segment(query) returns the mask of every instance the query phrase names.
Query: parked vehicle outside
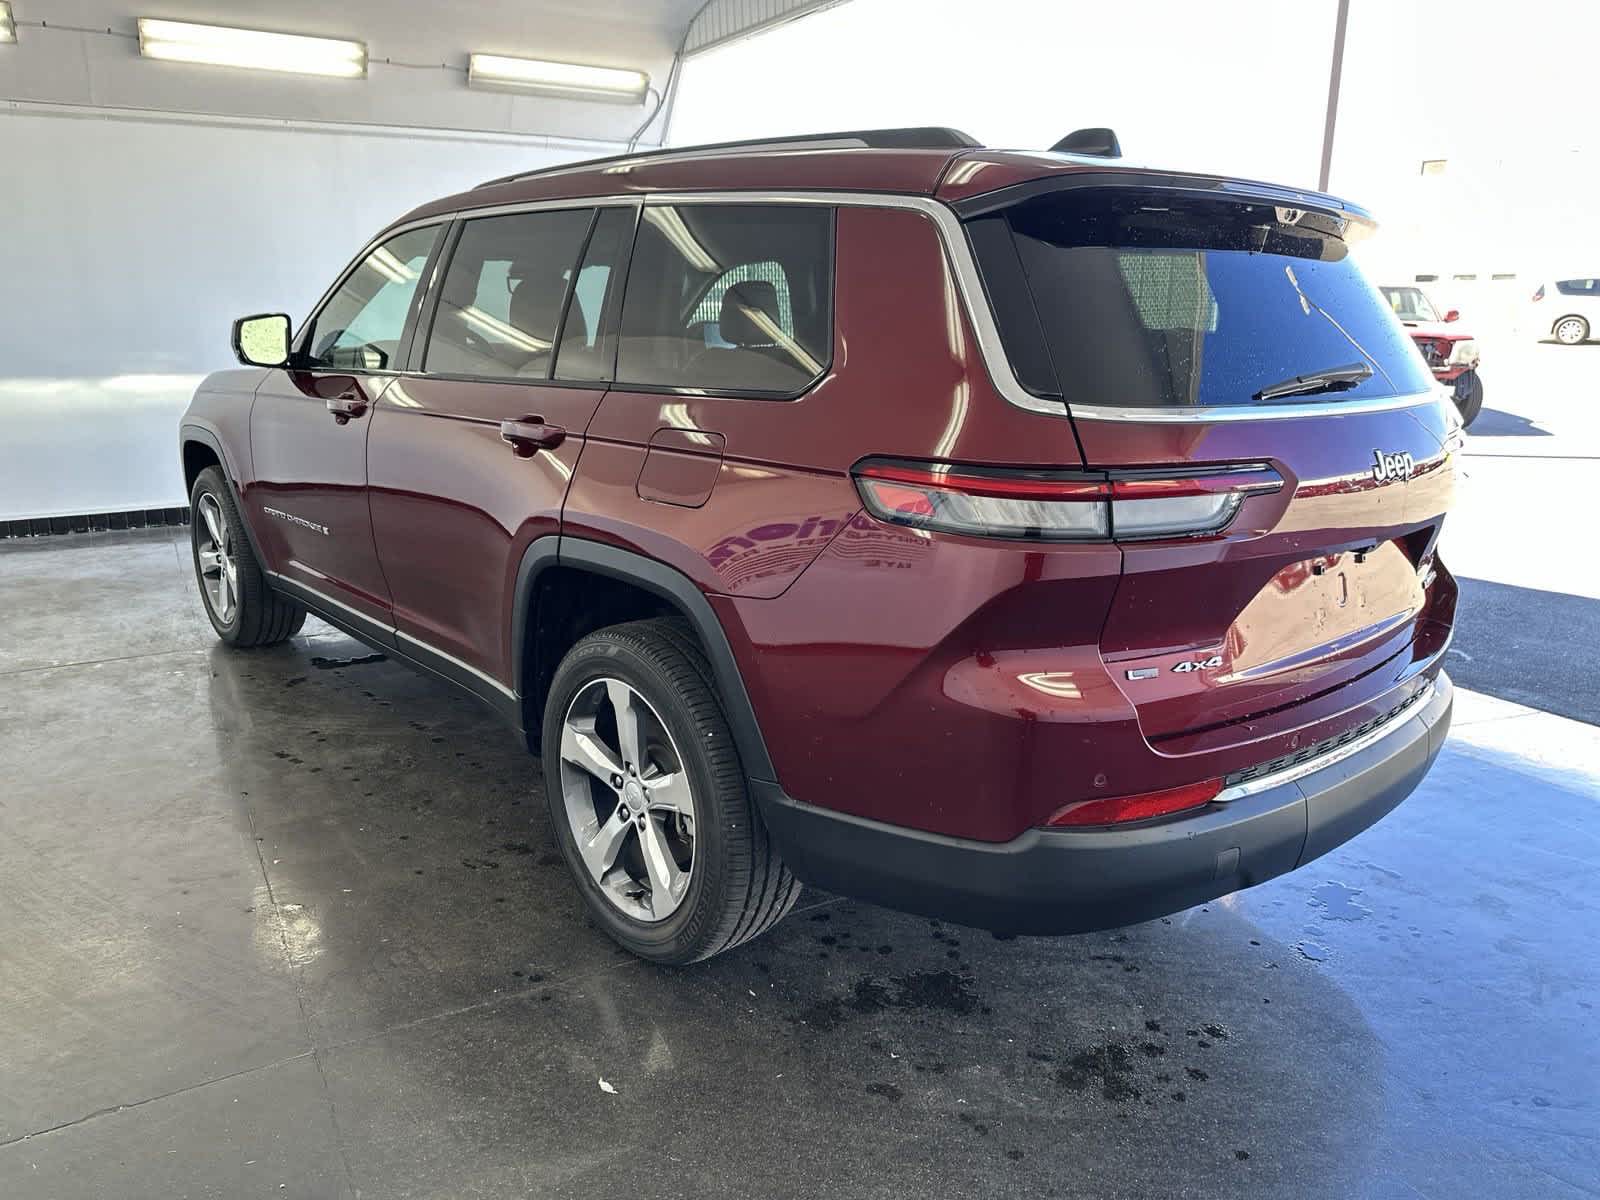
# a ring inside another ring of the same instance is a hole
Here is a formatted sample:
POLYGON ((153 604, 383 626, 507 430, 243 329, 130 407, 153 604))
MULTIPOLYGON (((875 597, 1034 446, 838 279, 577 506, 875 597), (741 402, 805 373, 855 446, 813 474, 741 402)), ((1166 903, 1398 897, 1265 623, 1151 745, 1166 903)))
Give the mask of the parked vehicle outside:
POLYGON ((1459 433, 1402 327, 1346 253, 1371 218, 1339 199, 1271 185, 1130 168, 1093 154, 988 151, 955 131, 922 128, 654 153, 517 175, 419 207, 376 236, 296 329, 282 313, 241 319, 233 341, 243 366, 205 379, 180 426, 198 581, 218 637, 241 650, 292 636, 308 612, 487 701, 540 755, 553 835, 595 920, 631 952, 665 964, 703 959, 760 934, 789 911, 802 884, 996 931, 1066 934, 1155 918, 1288 872, 1351 838, 1398 804, 1426 774, 1448 730, 1453 690, 1442 668, 1458 592, 1436 549, 1454 486, 1459 433))
POLYGON ((1540 338, 1552 338, 1562 345, 1579 345, 1589 340, 1600 321, 1600 277, 1579 277, 1541 282, 1531 296, 1532 326, 1540 338))
POLYGON ((1436 380, 1448 387, 1460 413, 1463 426, 1470 426, 1481 410, 1485 390, 1478 370, 1480 358, 1477 340, 1471 333, 1451 327, 1459 320, 1459 311, 1450 308, 1441 316, 1422 289, 1408 285, 1384 285, 1380 289, 1395 314, 1406 327, 1436 380))

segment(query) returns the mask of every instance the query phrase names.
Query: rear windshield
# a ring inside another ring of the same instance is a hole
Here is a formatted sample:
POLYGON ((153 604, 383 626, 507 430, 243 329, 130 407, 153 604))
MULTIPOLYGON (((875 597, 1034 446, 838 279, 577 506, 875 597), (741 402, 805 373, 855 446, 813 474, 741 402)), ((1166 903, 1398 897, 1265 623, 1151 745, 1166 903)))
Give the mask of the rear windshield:
POLYGON ((1096 189, 1047 193, 970 223, 969 231, 1006 349, 1019 379, 1030 391, 1084 404, 1163 408, 1249 405, 1257 393, 1297 376, 1361 364, 1371 375, 1337 390, 1294 397, 1301 402, 1375 398, 1427 391, 1432 380, 1386 300, 1360 275, 1332 218, 1233 199, 1196 198, 1160 190, 1096 189))

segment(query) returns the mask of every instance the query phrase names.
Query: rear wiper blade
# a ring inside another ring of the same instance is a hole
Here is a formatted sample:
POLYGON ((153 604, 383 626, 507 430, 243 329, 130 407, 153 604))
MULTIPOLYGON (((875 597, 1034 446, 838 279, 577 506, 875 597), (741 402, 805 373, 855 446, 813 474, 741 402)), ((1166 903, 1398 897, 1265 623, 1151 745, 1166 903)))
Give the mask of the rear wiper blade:
POLYGON ((1291 377, 1268 386, 1255 393, 1253 399, 1259 403, 1285 397, 1346 390, 1352 388, 1372 376, 1372 367, 1364 362, 1356 362, 1291 377))

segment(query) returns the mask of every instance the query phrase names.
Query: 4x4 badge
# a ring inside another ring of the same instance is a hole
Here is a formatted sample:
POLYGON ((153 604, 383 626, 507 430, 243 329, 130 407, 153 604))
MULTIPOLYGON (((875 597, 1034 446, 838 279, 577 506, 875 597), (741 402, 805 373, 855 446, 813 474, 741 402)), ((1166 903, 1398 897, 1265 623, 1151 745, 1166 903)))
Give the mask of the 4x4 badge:
POLYGON ((1374 449, 1375 463, 1371 471, 1374 481, 1380 484, 1392 480, 1408 480, 1414 475, 1415 463, 1409 452, 1389 453, 1374 449))

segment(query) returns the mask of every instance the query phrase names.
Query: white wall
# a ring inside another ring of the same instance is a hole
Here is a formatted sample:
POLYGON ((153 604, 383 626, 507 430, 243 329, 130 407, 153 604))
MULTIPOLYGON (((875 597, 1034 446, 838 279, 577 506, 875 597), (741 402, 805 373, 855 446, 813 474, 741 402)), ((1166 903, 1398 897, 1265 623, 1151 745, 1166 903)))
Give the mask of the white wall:
POLYGON ((359 247, 384 224, 418 203, 515 170, 607 151, 526 140, 496 140, 148 119, 58 118, 0 108, 0 163, 6 163, 0 261, 0 520, 171 506, 185 503, 175 441, 178 419, 200 377, 232 362, 228 328, 235 315, 282 309, 300 318, 359 247))
POLYGON ((418 203, 512 171, 615 151, 644 121, 647 108, 468 89, 464 67, 472 50, 592 62, 645 69, 659 87, 697 0, 559 0, 441 5, 432 0, 279 0, 270 9, 238 0, 168 0, 151 10, 132 0, 12 0, 19 41, 0 47, 0 520, 172 506, 185 502, 175 446, 177 420, 200 376, 230 362, 229 321, 247 312, 283 309, 299 318, 356 250, 385 223, 418 203), (166 17, 364 40, 371 59, 366 80, 338 80, 151 61, 138 56, 134 18, 149 12, 166 17))

